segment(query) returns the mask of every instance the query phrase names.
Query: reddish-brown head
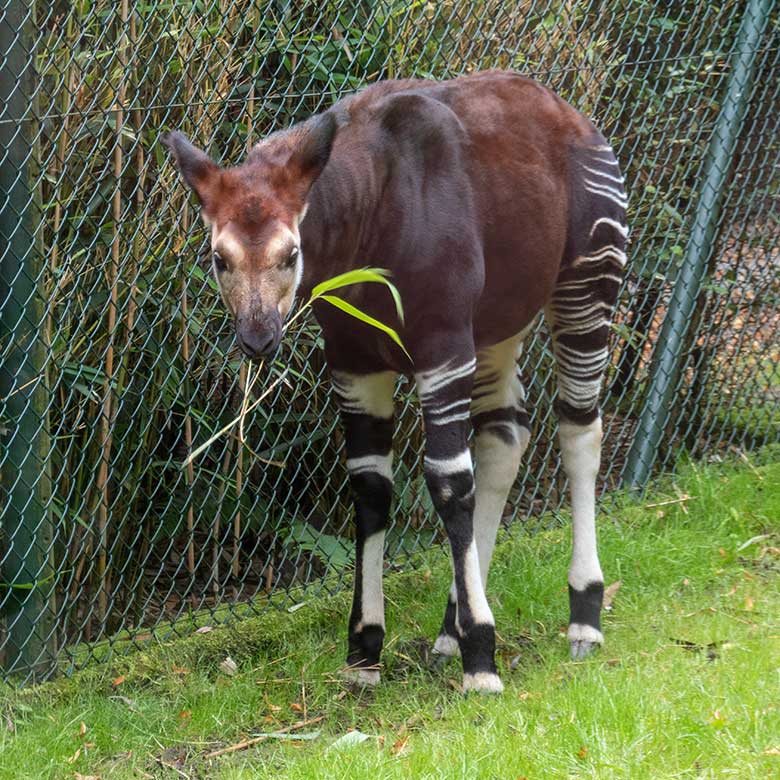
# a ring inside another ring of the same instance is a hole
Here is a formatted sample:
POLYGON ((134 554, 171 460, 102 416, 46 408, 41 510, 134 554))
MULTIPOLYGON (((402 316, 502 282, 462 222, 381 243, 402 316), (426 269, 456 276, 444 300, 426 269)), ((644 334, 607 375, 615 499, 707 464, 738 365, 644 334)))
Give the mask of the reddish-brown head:
POLYGON ((178 132, 172 132, 163 139, 172 152, 183 178, 199 199, 203 218, 211 230, 212 265, 224 302, 234 318, 238 343, 246 355, 253 358, 273 354, 280 343, 283 321, 292 305, 303 271, 299 226, 305 214, 310 189, 328 161, 337 126, 336 118, 326 112, 288 131, 273 135, 254 147, 243 164, 234 168, 223 169, 178 132))

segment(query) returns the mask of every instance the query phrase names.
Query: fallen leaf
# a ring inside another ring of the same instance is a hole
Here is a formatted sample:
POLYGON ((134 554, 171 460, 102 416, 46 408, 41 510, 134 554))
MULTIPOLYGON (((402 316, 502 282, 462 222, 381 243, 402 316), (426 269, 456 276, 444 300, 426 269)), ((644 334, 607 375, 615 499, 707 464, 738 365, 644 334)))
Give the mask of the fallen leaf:
POLYGON ((206 625, 199 628, 194 632, 197 634, 205 634, 210 632, 214 629, 212 628, 214 627, 206 625))
POLYGON ((727 722, 726 717, 720 713, 721 712, 717 709, 713 712, 709 722, 712 726, 716 728, 721 728, 725 726, 727 722))
POLYGON ((121 685, 121 684, 125 682, 126 678, 125 676, 119 676, 115 678, 114 678, 112 682, 113 687, 117 687, 121 685))
POLYGON ((228 656, 219 664, 220 670, 225 674, 229 676, 233 676, 237 673, 238 669, 237 665, 233 659, 228 656))
POLYGON ((135 701, 125 696, 119 695, 108 697, 113 700, 120 701, 133 711, 137 709, 135 701))
POLYGON ((183 710, 178 713, 178 717, 182 720, 184 720, 189 719, 192 715, 192 711, 188 710, 183 710))
POLYGON ((583 759, 588 755, 588 751, 587 747, 583 746, 578 750, 578 751, 576 755, 579 759, 583 759))
POLYGON ((604 591, 603 606, 604 609, 610 609, 613 600, 617 592, 622 585, 622 581, 618 580, 609 585, 604 591))
POLYGON ((75 780, 101 780, 101 776, 93 775, 83 775, 77 772, 74 775, 75 780))
POLYGON ((335 748, 351 747, 362 743, 371 738, 370 735, 354 730, 347 733, 333 742, 330 747, 335 748))
POLYGON ((176 674, 186 675, 190 673, 190 670, 186 668, 179 667, 175 665, 172 666, 172 671, 176 674))
POLYGON ((770 748, 762 752, 766 755, 776 755, 780 756, 780 748, 776 747, 772 748, 770 748))
POLYGON ((82 721, 80 724, 79 731, 79 735, 83 737, 86 733, 87 732, 87 728, 86 723, 82 721))
POLYGON ((78 760, 81 754, 81 748, 78 748, 74 754, 66 759, 68 763, 73 763, 78 760))
POLYGON ((754 544, 772 537, 771 534, 762 534, 760 535, 754 536, 749 539, 741 544, 737 549, 737 553, 741 552, 754 544))
POLYGON ((409 739, 409 735, 404 735, 395 741, 391 747, 390 752, 394 755, 399 755, 403 753, 406 749, 409 739))
POLYGON ((747 595, 745 599, 745 607, 744 607, 746 611, 752 611, 754 607, 754 601, 751 596, 747 595))
POLYGON ((290 708, 294 711, 299 713, 303 712, 303 708, 301 704, 295 702, 290 705, 290 708))

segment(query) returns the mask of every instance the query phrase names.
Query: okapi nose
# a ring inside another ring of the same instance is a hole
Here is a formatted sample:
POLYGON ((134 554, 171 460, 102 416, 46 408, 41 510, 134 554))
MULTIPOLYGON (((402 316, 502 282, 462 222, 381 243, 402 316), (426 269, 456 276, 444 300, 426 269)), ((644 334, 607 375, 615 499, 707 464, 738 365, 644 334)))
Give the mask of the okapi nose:
POLYGON ((245 327, 240 321, 236 327, 236 336, 238 344, 246 356, 251 358, 270 357, 276 352, 280 341, 280 330, 273 326, 261 329, 254 327, 245 327))

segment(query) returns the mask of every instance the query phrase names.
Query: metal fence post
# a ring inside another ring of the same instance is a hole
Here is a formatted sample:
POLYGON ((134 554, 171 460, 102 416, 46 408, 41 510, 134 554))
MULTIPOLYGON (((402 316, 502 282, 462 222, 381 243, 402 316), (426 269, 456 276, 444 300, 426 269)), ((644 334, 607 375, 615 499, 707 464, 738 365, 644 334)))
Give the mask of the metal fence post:
POLYGON ((4 666, 6 673, 19 672, 43 676, 52 668, 56 654, 53 608, 54 581, 50 560, 52 545, 52 524, 49 516, 51 493, 47 464, 49 449, 45 371, 46 355, 42 334, 44 305, 41 281, 43 261, 36 236, 41 213, 31 183, 34 125, 32 121, 34 97, 34 3, 7 0, 0 7, 0 323, 2 327, 0 343, 0 479, 3 509, 0 525, 0 605, 7 632, 4 666))
POLYGON ((647 392, 622 479, 623 485, 636 489, 644 486, 649 478, 669 415, 679 374, 682 357, 681 350, 701 288, 708 261, 717 233, 725 191, 724 186, 732 163, 735 146, 743 123, 755 67, 756 53, 773 4, 771 0, 750 0, 743 15, 731 59, 730 71, 723 101, 710 144, 690 238, 681 268, 674 287, 658 341, 647 392))

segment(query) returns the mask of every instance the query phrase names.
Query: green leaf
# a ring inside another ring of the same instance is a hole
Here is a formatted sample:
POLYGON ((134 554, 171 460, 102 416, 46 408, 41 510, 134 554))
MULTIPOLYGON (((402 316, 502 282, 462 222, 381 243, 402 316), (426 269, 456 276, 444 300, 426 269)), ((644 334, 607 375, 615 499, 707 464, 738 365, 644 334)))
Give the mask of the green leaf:
POLYGON ((411 358, 396 331, 357 308, 343 299, 336 296, 326 295, 320 295, 321 299, 327 301, 337 308, 363 322, 384 332, 400 347, 411 361, 411 358))
POLYGON ((404 319, 403 308, 399 292, 393 283, 387 278, 390 274, 388 270, 381 268, 363 268, 344 273, 331 278, 315 286, 312 291, 311 300, 315 300, 327 292, 347 286, 365 282, 382 283, 387 287, 393 297, 398 317, 403 325, 404 319))

